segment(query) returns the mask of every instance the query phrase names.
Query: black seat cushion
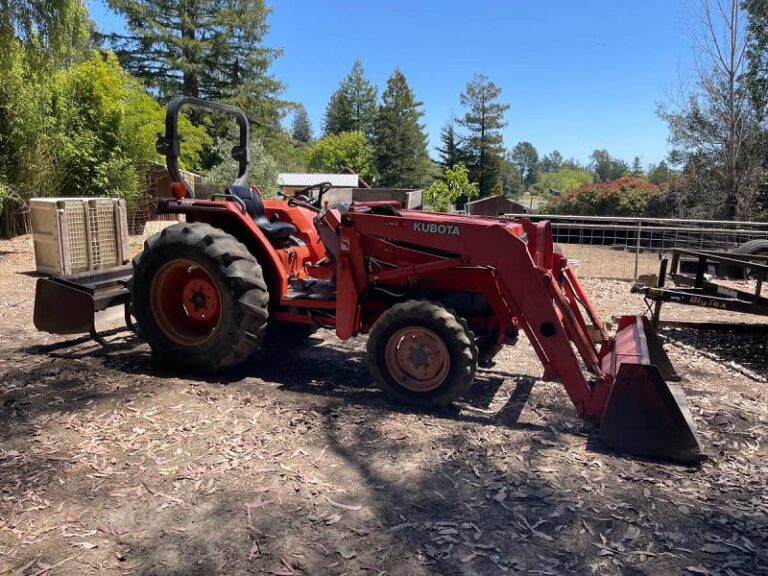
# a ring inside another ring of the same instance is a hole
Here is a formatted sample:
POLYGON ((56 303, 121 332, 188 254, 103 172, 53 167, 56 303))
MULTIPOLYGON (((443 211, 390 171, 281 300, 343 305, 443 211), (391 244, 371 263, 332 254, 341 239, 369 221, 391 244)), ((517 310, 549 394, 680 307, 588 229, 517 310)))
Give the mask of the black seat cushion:
POLYGON ((261 197, 256 191, 247 186, 237 185, 230 185, 224 192, 236 196, 242 200, 245 206, 246 211, 260 230, 269 238, 286 238, 298 231, 292 223, 278 222, 271 222, 265 215, 265 211, 261 197))

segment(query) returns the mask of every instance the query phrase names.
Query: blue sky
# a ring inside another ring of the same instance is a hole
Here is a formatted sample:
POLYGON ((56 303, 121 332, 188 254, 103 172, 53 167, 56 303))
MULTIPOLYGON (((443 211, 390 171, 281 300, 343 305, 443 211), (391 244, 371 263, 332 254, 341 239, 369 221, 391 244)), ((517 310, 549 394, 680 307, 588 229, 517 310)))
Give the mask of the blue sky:
MULTIPOLYGON (((687 33, 685 0, 476 0, 472 2, 449 0, 284 0, 271 2, 270 31, 265 44, 283 49, 285 54, 274 63, 273 74, 287 85, 285 98, 305 104, 317 135, 328 99, 357 58, 361 58, 368 77, 382 90, 394 67, 400 67, 424 106, 426 126, 431 148, 439 144, 440 127, 454 114, 461 114, 459 94, 476 71, 486 74, 503 90, 501 100, 510 104, 504 136, 507 147, 527 139, 543 154, 557 148, 563 155, 585 161, 594 148, 606 148, 611 154, 629 162, 638 154, 644 164, 661 161, 667 153, 667 127, 655 114, 656 103, 668 101, 684 75, 692 55, 687 33)), ((91 0, 91 15, 103 31, 122 29, 122 22, 97 0, 91 0)))

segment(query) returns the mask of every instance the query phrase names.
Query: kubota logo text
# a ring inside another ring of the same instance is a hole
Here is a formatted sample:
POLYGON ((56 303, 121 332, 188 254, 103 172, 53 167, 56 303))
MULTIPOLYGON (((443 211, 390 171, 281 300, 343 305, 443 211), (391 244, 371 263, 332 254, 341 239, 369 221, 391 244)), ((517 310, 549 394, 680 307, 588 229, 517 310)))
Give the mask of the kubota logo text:
POLYGON ((442 224, 423 222, 414 222, 413 228, 414 232, 421 232, 433 234, 440 234, 456 236, 460 236, 460 231, 458 225, 446 224, 442 224))

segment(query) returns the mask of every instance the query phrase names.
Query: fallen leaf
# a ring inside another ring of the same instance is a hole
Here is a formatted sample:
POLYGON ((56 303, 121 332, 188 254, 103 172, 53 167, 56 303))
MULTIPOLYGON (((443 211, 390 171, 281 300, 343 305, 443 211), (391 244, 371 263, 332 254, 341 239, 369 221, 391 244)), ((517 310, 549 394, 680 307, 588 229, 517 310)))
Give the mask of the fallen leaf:
POLYGON ((338 503, 327 497, 325 498, 333 507, 344 510, 349 511, 358 511, 362 509, 362 506, 358 505, 349 505, 338 503))
POLYGON ((336 523, 340 521, 341 519, 341 515, 337 513, 335 513, 331 515, 327 517, 326 517, 324 521, 326 525, 331 525, 336 523))
POLYGON ((351 559, 357 556, 357 553, 353 550, 351 550, 345 547, 341 547, 337 549, 337 553, 343 558, 347 560, 351 559))
POLYGON ((731 551, 731 549, 725 546, 709 543, 701 547, 701 551, 708 552, 706 553, 716 554, 727 553, 731 551))
POLYGON ((640 530, 638 527, 630 525, 627 529, 621 540, 628 541, 632 541, 636 539, 640 536, 640 530))
POLYGON ((699 565, 700 566, 689 566, 685 568, 689 572, 697 574, 709 575, 710 574, 709 570, 704 567, 699 565))

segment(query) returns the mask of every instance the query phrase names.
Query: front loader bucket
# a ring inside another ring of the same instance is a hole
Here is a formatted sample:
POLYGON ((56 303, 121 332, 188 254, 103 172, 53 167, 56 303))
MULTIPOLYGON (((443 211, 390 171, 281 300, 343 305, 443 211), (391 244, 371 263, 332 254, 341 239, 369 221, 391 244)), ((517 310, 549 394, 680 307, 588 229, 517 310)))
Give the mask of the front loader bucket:
POLYGON ((600 437, 607 444, 620 451, 636 455, 671 459, 691 463, 705 459, 688 404, 680 385, 669 382, 679 379, 648 320, 645 316, 626 317, 620 320, 613 349, 603 360, 603 370, 613 375, 614 379, 600 422, 600 437))

